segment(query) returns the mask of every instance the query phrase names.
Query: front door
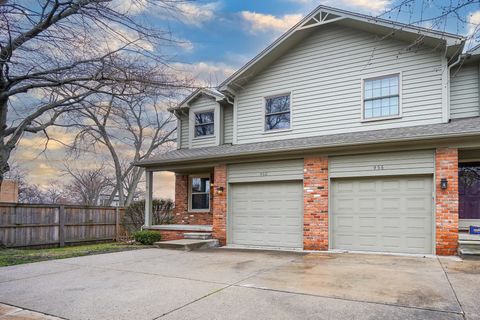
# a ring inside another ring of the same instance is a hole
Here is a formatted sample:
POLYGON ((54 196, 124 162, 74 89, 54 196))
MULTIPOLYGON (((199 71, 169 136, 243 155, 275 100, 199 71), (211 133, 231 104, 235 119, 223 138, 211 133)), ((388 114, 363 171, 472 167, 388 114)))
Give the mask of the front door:
POLYGON ((465 163, 459 165, 459 210, 460 228, 467 228, 471 225, 480 225, 480 163, 465 163))

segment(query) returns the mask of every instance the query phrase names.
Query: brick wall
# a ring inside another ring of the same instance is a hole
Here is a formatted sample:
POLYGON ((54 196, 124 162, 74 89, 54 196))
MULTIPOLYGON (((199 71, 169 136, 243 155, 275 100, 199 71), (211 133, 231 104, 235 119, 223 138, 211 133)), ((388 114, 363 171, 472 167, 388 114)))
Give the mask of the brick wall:
MULTIPOLYGON (((212 225, 212 212, 188 212, 188 189, 189 179, 188 175, 176 174, 175 179, 175 205, 174 216, 175 214, 174 223, 177 224, 206 225, 212 225)), ((212 201, 210 206, 212 209, 212 201)))
POLYGON ((308 157, 304 159, 304 231, 303 240, 304 250, 328 250, 328 157, 308 157))
POLYGON ((440 148, 436 150, 436 253, 439 255, 454 255, 457 253, 458 239, 458 162, 458 150, 453 148, 440 148), (448 188, 444 190, 440 187, 441 178, 446 178, 448 182, 448 188))
POLYGON ((227 215, 226 217, 227 209, 227 165, 221 165, 215 166, 214 171, 214 184, 213 207, 213 238, 218 239, 221 245, 226 245, 226 223, 227 215), (223 188, 223 192, 220 192, 219 188, 223 188))

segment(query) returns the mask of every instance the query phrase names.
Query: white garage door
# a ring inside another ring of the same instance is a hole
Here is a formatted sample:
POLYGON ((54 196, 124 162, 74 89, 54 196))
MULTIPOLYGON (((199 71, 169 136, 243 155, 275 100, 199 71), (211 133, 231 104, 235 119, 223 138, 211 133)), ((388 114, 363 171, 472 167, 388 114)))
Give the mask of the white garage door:
POLYGON ((338 179, 332 181, 332 193, 331 216, 333 220, 332 241, 333 248, 338 249, 367 251, 411 253, 432 253, 433 219, 432 176, 406 176, 404 177, 389 177, 338 179))
POLYGON ((240 183, 231 185, 230 231, 232 244, 252 246, 263 246, 287 248, 303 248, 303 187, 301 181, 290 181, 288 182, 278 182, 240 183))

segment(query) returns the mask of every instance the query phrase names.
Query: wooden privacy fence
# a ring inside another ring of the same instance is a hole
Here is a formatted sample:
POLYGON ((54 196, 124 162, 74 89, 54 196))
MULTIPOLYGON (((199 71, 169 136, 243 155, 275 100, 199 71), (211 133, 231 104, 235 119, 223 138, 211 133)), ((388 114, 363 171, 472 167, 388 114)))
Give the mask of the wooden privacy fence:
POLYGON ((50 246, 54 245, 61 246, 67 244, 91 241, 116 240, 123 231, 121 220, 124 214, 124 208, 106 207, 92 207, 72 205, 42 205, 7 203, 0 203, 0 244, 9 247, 50 246))

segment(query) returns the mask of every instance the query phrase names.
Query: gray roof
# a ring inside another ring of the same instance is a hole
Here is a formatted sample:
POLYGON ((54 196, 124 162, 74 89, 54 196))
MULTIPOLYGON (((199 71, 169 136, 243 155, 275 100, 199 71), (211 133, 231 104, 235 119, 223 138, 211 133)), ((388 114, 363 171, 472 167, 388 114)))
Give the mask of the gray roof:
POLYGON ((367 144, 371 145, 389 142, 416 141, 421 140, 480 135, 480 117, 471 117, 473 118, 455 119, 448 123, 414 126, 407 127, 359 132, 327 135, 303 138, 297 138, 274 141, 254 143, 231 145, 230 144, 210 147, 174 150, 136 163, 139 166, 151 167, 156 165, 160 166, 185 164, 203 160, 209 160, 233 158, 258 155, 266 155, 270 153, 287 152, 304 152, 320 150, 325 148, 349 146, 367 144))

